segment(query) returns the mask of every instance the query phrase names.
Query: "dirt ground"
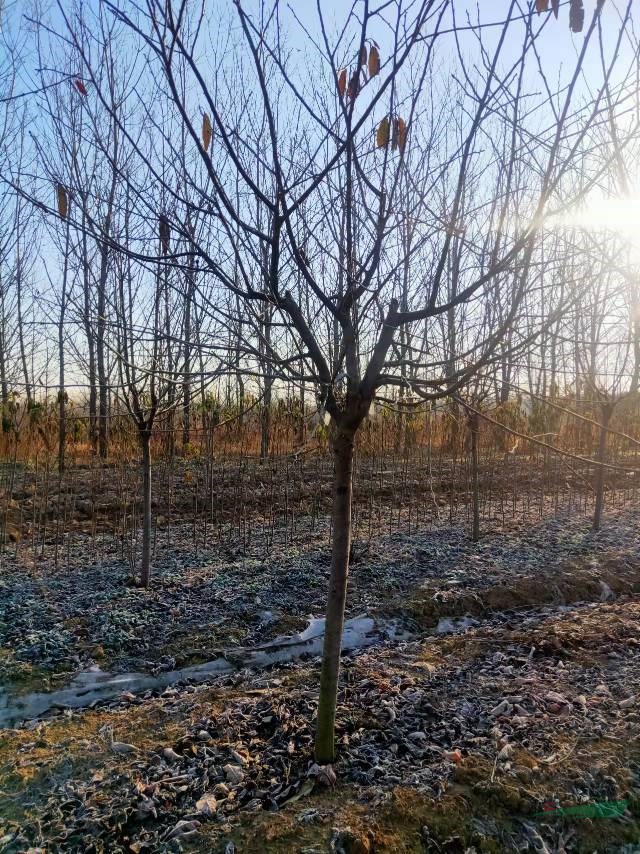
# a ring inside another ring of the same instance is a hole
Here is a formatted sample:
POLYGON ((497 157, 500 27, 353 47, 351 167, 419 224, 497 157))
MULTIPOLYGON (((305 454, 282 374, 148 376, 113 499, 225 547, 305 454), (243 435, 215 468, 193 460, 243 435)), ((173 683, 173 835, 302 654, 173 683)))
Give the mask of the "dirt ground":
MULTIPOLYGON (((205 685, 182 685, 118 699, 83 711, 62 711, 0 734, 0 851, 12 854, 29 850, 89 852, 422 852, 640 852, 640 537, 640 510, 610 513, 600 534, 592 534, 587 520, 574 514, 497 527, 474 545, 463 527, 442 522, 426 532, 381 537, 355 547, 348 612, 401 618, 409 637, 345 655, 338 718, 338 758, 332 774, 311 763, 318 670, 316 659, 218 678, 205 685)), ((326 546, 318 540, 274 550, 268 558, 190 549, 187 532, 176 525, 157 551, 154 584, 147 592, 128 584, 129 567, 106 538, 99 560, 91 560, 79 544, 71 556, 73 573, 48 562, 3 560, 1 579, 0 658, 2 684, 13 693, 59 687, 93 664, 114 673, 135 669, 155 671, 213 658, 219 649, 251 645, 302 628, 309 616, 322 614, 328 569, 326 546)))

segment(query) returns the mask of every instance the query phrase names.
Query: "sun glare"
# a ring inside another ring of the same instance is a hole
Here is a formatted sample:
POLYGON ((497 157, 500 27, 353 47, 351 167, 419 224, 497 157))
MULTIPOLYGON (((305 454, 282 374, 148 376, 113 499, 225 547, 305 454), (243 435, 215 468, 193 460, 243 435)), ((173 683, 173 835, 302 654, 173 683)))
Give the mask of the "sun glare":
POLYGON ((592 199, 579 208, 571 210, 562 216, 560 220, 563 225, 575 226, 596 231, 604 229, 608 229, 631 238, 640 245, 640 195, 634 195, 623 197, 609 197, 596 200, 592 199))

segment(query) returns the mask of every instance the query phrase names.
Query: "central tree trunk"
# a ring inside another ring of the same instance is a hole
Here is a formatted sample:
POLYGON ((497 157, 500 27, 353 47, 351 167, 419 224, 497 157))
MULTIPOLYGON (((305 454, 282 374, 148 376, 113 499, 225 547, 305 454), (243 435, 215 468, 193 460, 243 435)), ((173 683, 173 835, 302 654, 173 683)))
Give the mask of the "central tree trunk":
POLYGON ((145 588, 149 586, 150 572, 151 548, 151 470, 150 433, 147 429, 139 433, 142 455, 142 479, 143 483, 142 496, 142 555, 141 560, 140 583, 145 588))
POLYGON ((334 759, 334 735, 341 647, 348 574, 351 539, 351 516, 354 431, 338 427, 333 442, 334 462, 332 528, 332 553, 330 582, 327 605, 315 748, 316 761, 321 764, 331 763, 334 759))

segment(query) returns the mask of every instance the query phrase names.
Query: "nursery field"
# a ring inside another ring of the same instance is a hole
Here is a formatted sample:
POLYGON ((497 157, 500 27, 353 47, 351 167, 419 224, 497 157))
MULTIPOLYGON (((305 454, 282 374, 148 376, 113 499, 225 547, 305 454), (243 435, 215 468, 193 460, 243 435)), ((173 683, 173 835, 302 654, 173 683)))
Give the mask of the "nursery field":
MULTIPOLYGON (((61 539, 43 537, 44 548, 34 555, 28 534, 7 546, 2 556, 0 642, 0 717, 5 727, 0 740, 0 841, 3 851, 390 851, 632 851, 640 838, 639 677, 640 513, 632 500, 607 512, 602 530, 593 533, 589 518, 557 500, 505 512, 498 493, 486 509, 486 531, 477 543, 470 538, 463 504, 457 520, 432 512, 428 525, 398 517, 393 529, 354 539, 337 722, 338 761, 328 768, 313 764, 312 748, 324 596, 328 580, 327 513, 320 505, 314 522, 300 511, 299 523, 278 541, 267 518, 253 527, 249 547, 215 540, 193 549, 193 521, 184 518, 176 489, 170 511, 158 504, 153 583, 145 590, 135 584, 121 538, 110 521, 61 539)), ((28 502, 32 474, 24 473, 15 502, 28 502)), ((384 489, 374 497, 385 519, 394 509, 384 489)))

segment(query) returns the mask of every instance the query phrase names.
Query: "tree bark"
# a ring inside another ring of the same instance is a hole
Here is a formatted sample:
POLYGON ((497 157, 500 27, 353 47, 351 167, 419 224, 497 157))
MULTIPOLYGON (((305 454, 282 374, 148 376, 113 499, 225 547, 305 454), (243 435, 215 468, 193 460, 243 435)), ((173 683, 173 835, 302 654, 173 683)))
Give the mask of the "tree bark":
POLYGON ((354 432, 338 428, 333 443, 334 454, 331 571, 327 605, 315 748, 316 761, 322 764, 331 763, 334 759, 334 734, 341 647, 348 575, 351 538, 351 517, 354 432))
POLYGON ((150 578, 151 542, 151 461, 150 442, 151 436, 149 431, 145 429, 139 433, 139 437, 142 453, 142 480, 143 484, 142 497, 142 514, 143 518, 142 533, 142 554, 141 559, 140 582, 142 587, 148 587, 150 578))

